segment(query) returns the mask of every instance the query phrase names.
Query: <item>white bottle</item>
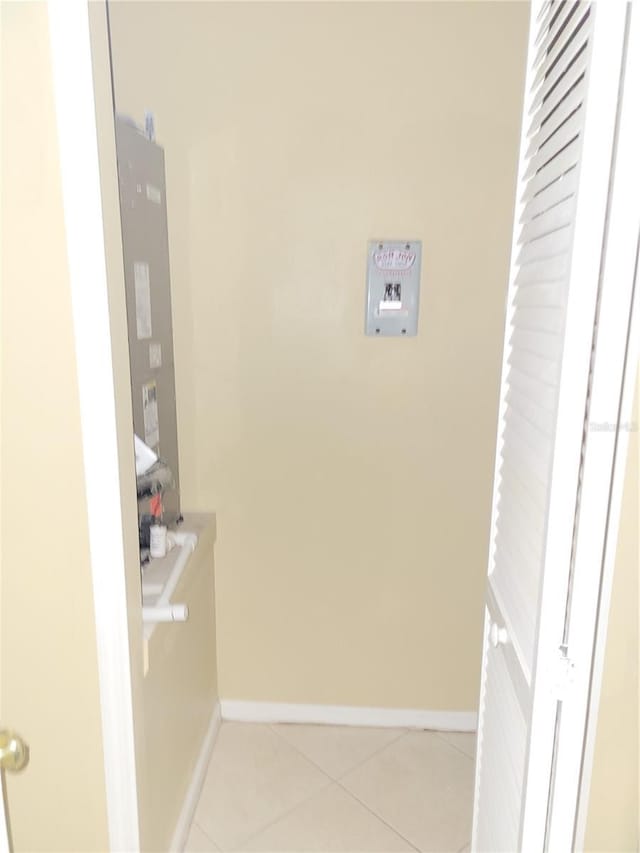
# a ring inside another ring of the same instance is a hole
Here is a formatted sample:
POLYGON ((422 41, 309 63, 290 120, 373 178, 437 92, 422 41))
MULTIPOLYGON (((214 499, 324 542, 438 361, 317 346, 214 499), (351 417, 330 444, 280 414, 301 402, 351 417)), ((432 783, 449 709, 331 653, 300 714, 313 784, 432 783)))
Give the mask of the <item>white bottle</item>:
POLYGON ((151 559, 162 558, 167 554, 167 527, 162 524, 152 524, 150 528, 150 555, 151 559))

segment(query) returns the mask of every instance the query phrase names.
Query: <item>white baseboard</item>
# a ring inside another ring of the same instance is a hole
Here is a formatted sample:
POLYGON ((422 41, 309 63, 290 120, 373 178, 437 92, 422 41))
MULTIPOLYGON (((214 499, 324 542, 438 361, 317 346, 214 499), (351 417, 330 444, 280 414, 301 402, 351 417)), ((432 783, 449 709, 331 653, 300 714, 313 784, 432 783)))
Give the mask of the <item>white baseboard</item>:
POLYGON ((221 722, 221 712, 220 701, 216 703, 208 728, 203 739, 202 745, 174 832, 169 850, 176 853, 183 850, 187 840, 195 811, 197 806, 204 782, 211 755, 219 730, 221 722))
POLYGON ((475 732, 477 727, 477 713, 472 711, 448 711, 319 705, 256 702, 229 700, 222 699, 220 703, 223 720, 243 722, 319 724, 370 727, 383 727, 425 729, 440 731, 475 732))

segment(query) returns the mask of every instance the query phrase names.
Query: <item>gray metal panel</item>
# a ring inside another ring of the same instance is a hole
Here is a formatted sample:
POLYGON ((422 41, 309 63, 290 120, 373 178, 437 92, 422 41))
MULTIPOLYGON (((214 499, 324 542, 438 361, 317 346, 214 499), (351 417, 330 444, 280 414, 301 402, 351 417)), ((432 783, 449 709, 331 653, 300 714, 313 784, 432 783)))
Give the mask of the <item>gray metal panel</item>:
POLYGON ((402 336, 411 337, 417 335, 421 258, 422 241, 387 241, 370 241, 368 248, 366 311, 365 334, 372 336, 402 336))
POLYGON ((124 117, 116 117, 116 135, 129 339, 134 430, 144 441, 143 385, 155 381, 157 388, 159 441, 153 448, 169 465, 175 477, 175 487, 164 494, 165 519, 172 524, 180 513, 177 429, 167 218, 166 211, 164 157, 163 149, 145 137, 137 127, 124 117), (138 339, 134 268, 135 263, 148 263, 151 313, 151 337, 138 339), (160 367, 150 367, 150 345, 161 345, 162 362, 160 367))

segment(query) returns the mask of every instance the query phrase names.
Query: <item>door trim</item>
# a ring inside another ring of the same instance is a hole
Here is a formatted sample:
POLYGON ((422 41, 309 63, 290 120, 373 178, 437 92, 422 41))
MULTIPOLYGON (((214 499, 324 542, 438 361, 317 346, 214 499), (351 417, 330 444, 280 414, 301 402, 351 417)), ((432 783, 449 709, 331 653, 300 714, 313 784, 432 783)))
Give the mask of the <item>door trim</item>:
MULTIPOLYGON (((610 400, 606 409, 609 382, 609 360, 621 343, 614 338, 616 330, 610 319, 600 330, 603 353, 601 365, 603 379, 599 392, 603 398, 596 413, 597 441, 591 451, 594 456, 612 457, 610 487, 607 497, 607 522, 600 542, 587 543, 586 548, 600 546, 599 584, 595 610, 588 678, 586 719, 580 720, 582 762, 580 770, 577 810, 573 839, 573 849, 583 849, 589 805, 589 794, 598 719, 599 704, 607 637, 607 630, 627 462, 630 424, 632 420, 640 353, 640 204, 637 189, 640 184, 640 163, 636 154, 640 147, 640 115, 636 106, 640 100, 640 10, 636 4, 628 4, 629 19, 627 53, 611 206, 609 236, 604 276, 611 281, 611 305, 607 306, 610 315, 624 313, 624 286, 631 279, 631 294, 627 297, 629 306, 628 334, 625 342, 626 354, 618 410, 610 400)), ((588 522, 585 527, 585 536, 594 535, 588 522)))
MULTIPOLYGON (((525 803, 521 831, 522 849, 570 849, 554 846, 547 832, 547 819, 551 812, 575 815, 577 785, 554 785, 553 745, 558 723, 559 705, 564 716, 567 702, 558 702, 556 664, 562 643, 570 586, 584 571, 582 564, 571 574, 577 491, 582 469, 582 438, 589 391, 589 374, 599 293, 607 286, 601 282, 601 268, 610 202, 611 165, 614 154, 618 114, 616 100, 619 90, 627 9, 623 4, 606 5, 595 2, 590 5, 590 14, 595 16, 591 38, 578 195, 575 222, 562 361, 561 392, 556 424, 544 559, 546 565, 555 567, 544 574, 538 610, 536 659, 533 674, 533 711, 524 790, 525 803)), ((584 652, 584 642, 592 642, 583 636, 568 654, 573 658, 584 652)), ((573 756, 572 773, 579 765, 581 756, 573 756)))
POLYGON ((88 8, 87 0, 48 0, 54 99, 58 132, 61 177, 78 378, 85 481, 101 707, 107 816, 111 850, 139 850, 138 808, 123 525, 114 380, 98 146, 88 8))

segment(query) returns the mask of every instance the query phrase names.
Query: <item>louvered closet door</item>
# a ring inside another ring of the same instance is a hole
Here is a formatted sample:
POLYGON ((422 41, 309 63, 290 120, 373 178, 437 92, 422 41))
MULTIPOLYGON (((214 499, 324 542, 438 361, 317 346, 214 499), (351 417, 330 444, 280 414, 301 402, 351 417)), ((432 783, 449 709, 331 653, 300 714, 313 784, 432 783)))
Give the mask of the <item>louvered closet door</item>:
POLYGON ((561 648, 570 574, 571 555, 602 244, 604 234, 624 30, 624 3, 537 2, 532 6, 525 104, 506 324, 485 619, 472 849, 485 851, 544 850, 547 807, 552 783, 554 734, 568 667, 561 648))

